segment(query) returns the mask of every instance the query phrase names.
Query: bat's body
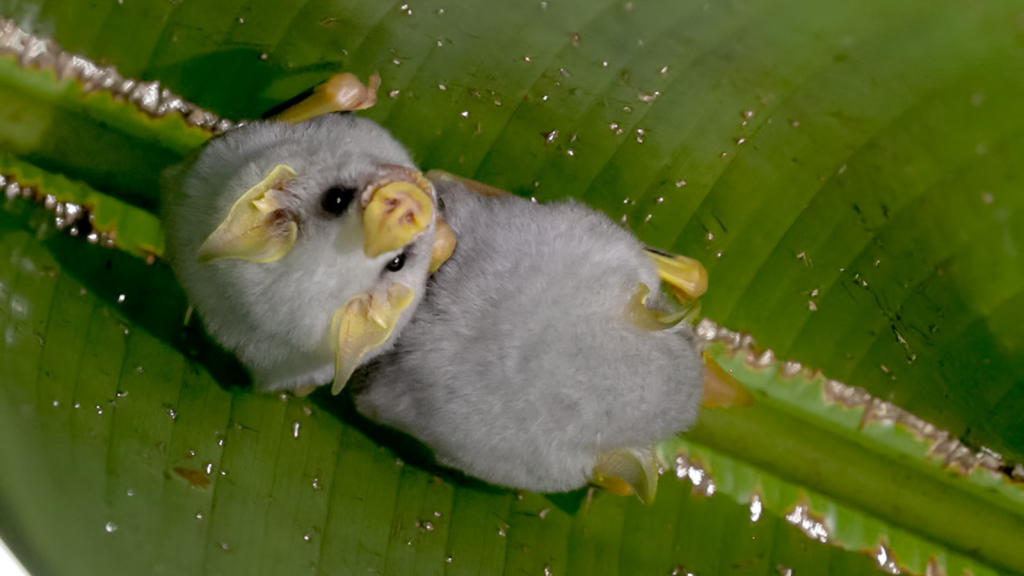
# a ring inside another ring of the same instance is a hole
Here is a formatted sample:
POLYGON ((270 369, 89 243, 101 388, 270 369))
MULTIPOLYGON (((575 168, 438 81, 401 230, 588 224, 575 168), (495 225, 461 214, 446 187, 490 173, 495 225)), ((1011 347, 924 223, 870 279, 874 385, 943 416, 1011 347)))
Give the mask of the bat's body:
MULTIPOLYGON (((164 176, 163 204, 169 261, 210 335, 226 348, 234 352, 253 374, 257 387, 264 390, 293 389, 328 383, 337 375, 337 315, 356 294, 377 294, 378 303, 389 288, 399 283, 412 289, 412 301, 403 302, 389 328, 397 335, 422 296, 434 232, 432 217, 414 241, 368 256, 365 209, 370 189, 394 186, 395 174, 416 172, 408 152, 382 128, 367 120, 332 113, 294 126, 280 122, 254 122, 211 141, 196 157, 164 176)), ((357 363, 389 348, 390 340, 360 357, 351 357, 357 363)))
POLYGON ((631 322, 629 303, 636 302, 640 282, 651 289, 646 309, 667 312, 672 306, 660 296, 658 271, 638 240, 606 217, 575 202, 541 205, 514 196, 488 197, 468 192, 459 182, 435 182, 446 220, 459 241, 452 256, 428 283, 427 294, 393 351, 368 367, 366 383, 355 396, 358 409, 371 418, 415 436, 431 448, 439 462, 495 484, 538 491, 563 491, 578 488, 602 473, 602 457, 630 450, 641 461, 655 442, 687 428, 695 421, 702 394, 703 370, 690 327, 684 323, 650 332, 631 322))

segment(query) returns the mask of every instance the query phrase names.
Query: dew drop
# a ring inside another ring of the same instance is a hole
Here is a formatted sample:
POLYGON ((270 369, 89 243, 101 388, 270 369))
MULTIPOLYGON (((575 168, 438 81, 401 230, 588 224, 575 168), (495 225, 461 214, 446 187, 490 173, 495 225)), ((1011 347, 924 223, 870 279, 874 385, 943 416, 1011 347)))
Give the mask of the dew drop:
POLYGON ((423 523, 423 528, 427 531, 433 531, 434 527, 432 523, 428 521, 423 523))
POLYGON ((712 232, 708 232, 706 236, 706 238, 709 242, 710 241, 714 239, 714 236, 712 232))
POLYGON ((222 541, 218 543, 222 550, 226 551, 230 551, 231 549, 229 543, 225 542, 227 541, 222 541))
POLYGON ((209 462, 207 462, 204 467, 204 469, 207 475, 211 475, 213 471, 213 464, 209 462))
POLYGON ((602 63, 602 67, 608 67, 609 63, 607 61, 603 61, 602 63))
POLYGON ((564 68, 560 68, 559 73, 564 77, 569 77, 572 75, 564 68))
POLYGON ((619 125, 617 123, 613 122, 609 124, 609 129, 614 132, 615 131, 619 128, 619 125))
POLYGON ((735 139, 736 144, 739 145, 744 144, 746 140, 744 137, 740 137, 735 139))
POLYGON ((752 495, 750 503, 750 522, 757 522, 761 516, 762 512, 762 504, 759 495, 755 494, 752 495))
POLYGON ((726 151, 722 151, 719 156, 720 158, 724 158, 727 157, 727 153, 726 151))
POLYGON ((176 420, 177 416, 177 414, 174 409, 168 407, 167 412, 172 420, 176 420))
POLYGON ((550 511, 549 507, 541 510, 538 514, 538 516, 542 519, 544 519, 549 512, 550 511))
POLYGON ((664 198, 662 197, 658 197, 655 201, 656 204, 661 204, 664 202, 664 198))
POLYGON ((446 558, 446 563, 452 563, 452 557, 450 556, 446 558))
POLYGON ((298 421, 294 421, 292 427, 293 438, 299 438, 300 424, 298 421))
POLYGON ((524 55, 522 58, 524 62, 532 62, 531 58, 527 55, 524 55))
POLYGON ((548 132, 541 132, 541 134, 544 138, 545 144, 549 144, 553 142, 558 136, 558 130, 552 130, 548 132))
POLYGON ((120 294, 117 299, 118 304, 119 303, 123 303, 125 300, 125 296, 124 294, 120 294))
POLYGON ((571 157, 574 156, 574 152, 572 149, 568 149, 566 152, 567 155, 571 157))
POLYGON ((740 113, 741 117, 745 119, 752 119, 755 113, 753 110, 745 110, 740 113))
POLYGON ((396 59, 393 59, 392 62, 393 65, 396 66, 396 67, 401 65, 401 64, 400 60, 396 59))
POLYGON ((684 180, 679 180, 675 182, 675 185, 678 189, 687 185, 687 182, 684 180))
POLYGON ((435 511, 433 514, 435 517, 440 518, 442 515, 440 511, 435 511))
POLYGON ((58 400, 54 400, 53 403, 53 407, 59 407, 59 402, 58 400))
POLYGON ((311 540, 311 535, 307 533, 303 535, 303 540, 307 542, 310 542, 311 540))
POLYGON ((128 489, 126 492, 127 496, 132 497, 130 496, 134 496, 134 490, 132 489, 128 489))
POLYGON ((661 68, 660 73, 663 75, 667 75, 668 71, 669 73, 669 67, 667 66, 665 66, 661 68))
POLYGON ((467 111, 462 111, 460 114, 462 117, 467 118, 469 117, 469 112, 467 111))
POLYGON ((109 533, 111 533, 115 532, 118 528, 118 526, 113 522, 107 522, 104 527, 105 531, 109 533))
POLYGON ((389 92, 389 97, 394 98, 395 98, 400 94, 400 90, 398 89, 394 89, 389 92))
POLYGON ((312 480, 312 486, 314 490, 319 490, 321 489, 319 477, 314 477, 312 480))
POLYGON ((628 106, 624 106, 623 109, 624 112, 628 113, 632 113, 633 111, 633 109, 632 108, 628 106))
POLYGON ((498 530, 498 535, 502 537, 506 537, 507 535, 503 527, 499 527, 498 530))
POLYGON ((574 46, 579 46, 581 39, 580 33, 574 32, 570 33, 570 37, 571 45, 574 46))
POLYGON ((308 406, 304 406, 303 408, 303 412, 308 416, 312 416, 312 410, 308 406))
POLYGON ((202 520, 203 518, 203 516, 201 512, 200 512, 195 515, 195 516, 197 520, 202 520))
POLYGON ((438 87, 440 90, 445 91, 446 91, 446 86, 442 84, 439 84, 438 87))

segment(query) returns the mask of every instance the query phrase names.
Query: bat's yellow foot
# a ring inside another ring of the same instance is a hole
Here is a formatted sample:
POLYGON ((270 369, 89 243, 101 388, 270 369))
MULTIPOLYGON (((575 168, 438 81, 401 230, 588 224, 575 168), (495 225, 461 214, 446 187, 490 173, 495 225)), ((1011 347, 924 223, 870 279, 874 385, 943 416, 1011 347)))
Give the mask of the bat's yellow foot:
POLYGON ((658 478, 656 458, 652 449, 636 449, 620 448, 600 455, 594 468, 593 484, 597 485, 614 494, 621 495, 636 494, 643 504, 650 505, 655 498, 658 478))
POLYGON ((702 264, 697 260, 683 256, 663 254, 649 249, 648 256, 655 262, 660 278, 681 302, 689 302, 699 297, 705 293, 708 287, 708 275, 702 264))
POLYGON ((355 75, 350 73, 341 73, 333 76, 315 88, 312 95, 277 115, 274 119, 296 124, 327 113, 366 109, 376 104, 376 93, 381 83, 381 77, 376 73, 371 76, 367 85, 363 85, 355 75))

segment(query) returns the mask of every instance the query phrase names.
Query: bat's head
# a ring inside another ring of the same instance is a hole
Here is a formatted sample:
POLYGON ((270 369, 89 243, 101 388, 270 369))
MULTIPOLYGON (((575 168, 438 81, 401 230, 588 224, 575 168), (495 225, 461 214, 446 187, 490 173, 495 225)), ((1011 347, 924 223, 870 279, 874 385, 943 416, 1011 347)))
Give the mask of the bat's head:
POLYGON ((164 203, 168 234, 168 253, 178 275, 212 334, 249 364, 258 364, 276 339, 288 339, 302 349, 333 351, 339 379, 346 380, 352 369, 388 342, 408 316, 424 289, 434 238, 436 205, 430 184, 420 176, 408 152, 386 130, 371 121, 349 115, 329 114, 295 125, 278 122, 258 122, 245 125, 211 141, 177 176, 178 185, 165 186, 164 203), (268 342, 247 359, 246 343, 264 340, 268 342))

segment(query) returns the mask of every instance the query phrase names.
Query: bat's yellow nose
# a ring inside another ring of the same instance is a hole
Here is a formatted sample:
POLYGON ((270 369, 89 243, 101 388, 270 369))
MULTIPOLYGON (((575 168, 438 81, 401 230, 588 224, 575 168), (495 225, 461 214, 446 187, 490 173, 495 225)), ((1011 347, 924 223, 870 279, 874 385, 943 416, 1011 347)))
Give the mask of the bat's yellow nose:
POLYGON ((414 240, 428 228, 434 216, 433 205, 428 184, 416 173, 414 182, 404 180, 386 183, 374 190, 363 212, 362 221, 364 229, 364 252, 366 256, 372 258, 384 253, 400 249, 414 240))

